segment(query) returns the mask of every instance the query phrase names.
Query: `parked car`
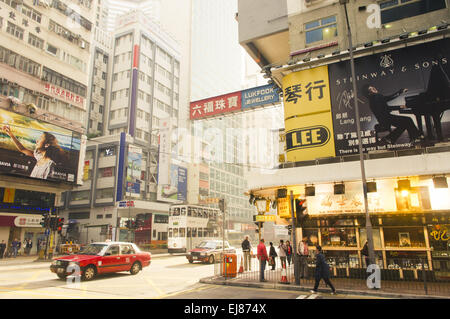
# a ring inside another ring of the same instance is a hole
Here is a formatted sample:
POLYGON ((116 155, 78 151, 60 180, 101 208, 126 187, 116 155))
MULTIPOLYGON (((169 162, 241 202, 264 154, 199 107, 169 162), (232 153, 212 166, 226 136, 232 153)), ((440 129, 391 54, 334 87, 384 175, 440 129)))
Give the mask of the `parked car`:
POLYGON ((226 240, 224 243, 225 244, 224 249, 222 247, 223 241, 219 240, 207 240, 202 242, 194 249, 190 250, 186 256, 190 264, 195 261, 206 262, 212 264, 220 260, 220 256, 222 252, 229 253, 236 253, 236 249, 230 246, 226 240))
POLYGON ((148 252, 142 252, 134 243, 120 242, 97 242, 84 246, 78 253, 58 258, 54 258, 50 268, 51 272, 56 273, 60 279, 64 279, 75 271, 80 270, 80 275, 83 280, 91 280, 98 274, 128 271, 133 275, 137 274, 141 270, 145 267, 149 266, 151 262, 151 254, 148 252))

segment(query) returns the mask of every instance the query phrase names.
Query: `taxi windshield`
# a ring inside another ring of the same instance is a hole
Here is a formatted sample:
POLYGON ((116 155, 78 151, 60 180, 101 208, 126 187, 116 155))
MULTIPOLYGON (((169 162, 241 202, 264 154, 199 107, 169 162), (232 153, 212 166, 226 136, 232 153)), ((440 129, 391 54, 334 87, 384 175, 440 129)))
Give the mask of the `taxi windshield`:
POLYGON ((216 243, 212 242, 205 241, 203 242, 202 242, 196 247, 201 248, 215 249, 216 247, 216 243))
POLYGON ((83 255, 98 255, 103 249, 103 248, 107 246, 108 245, 102 244, 90 244, 82 248, 78 254, 83 255))

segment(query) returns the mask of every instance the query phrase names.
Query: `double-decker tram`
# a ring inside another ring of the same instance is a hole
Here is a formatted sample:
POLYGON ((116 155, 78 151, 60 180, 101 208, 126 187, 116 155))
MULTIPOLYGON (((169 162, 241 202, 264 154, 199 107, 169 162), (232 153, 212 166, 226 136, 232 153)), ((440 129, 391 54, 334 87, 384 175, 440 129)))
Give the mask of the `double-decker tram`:
POLYGON ((196 205, 172 205, 169 212, 168 233, 168 249, 169 253, 182 252, 186 252, 198 246, 202 241, 209 240, 217 240, 222 239, 222 214, 220 210, 216 208, 212 208, 196 205))

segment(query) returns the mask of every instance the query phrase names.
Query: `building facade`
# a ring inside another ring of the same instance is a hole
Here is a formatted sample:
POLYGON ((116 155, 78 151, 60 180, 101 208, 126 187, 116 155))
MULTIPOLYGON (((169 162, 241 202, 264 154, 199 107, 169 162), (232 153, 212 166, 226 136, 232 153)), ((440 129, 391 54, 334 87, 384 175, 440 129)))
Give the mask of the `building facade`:
MULTIPOLYGON (((378 265, 385 269, 410 269, 423 264, 442 278, 448 277, 450 269, 448 233, 450 212, 447 159, 449 155, 448 106, 449 88, 441 85, 448 76, 449 36, 448 25, 449 7, 446 1, 422 1, 350 1, 347 7, 354 51, 358 100, 360 109, 362 143, 367 181, 368 209, 373 227, 374 248, 378 265), (384 94, 386 103, 381 106, 389 110, 389 118, 404 118, 423 136, 422 141, 414 144, 402 125, 383 120, 373 102, 373 94, 384 94), (432 114, 440 115, 431 123, 432 114)), ((254 1, 242 0, 239 4, 240 42, 283 93, 285 133, 286 162, 270 175, 254 172, 249 181, 248 194, 278 202, 278 215, 286 214, 280 204, 287 199, 277 198, 279 189, 287 189, 287 193, 306 200, 309 218, 297 231, 297 238, 308 237, 310 245, 321 245, 334 265, 342 267, 364 267, 364 262, 361 253, 366 237, 365 211, 354 109, 354 93, 350 67, 345 9, 338 1, 285 1, 283 6, 269 5, 259 12, 254 1), (269 40, 275 37, 287 39, 285 45, 273 46, 269 40)))
POLYGON ((94 9, 97 3, 90 1, 1 1, 0 6, 0 56, 1 81, 2 143, 2 159, 3 167, 0 179, 2 189, 1 232, 1 239, 10 244, 15 237, 20 240, 31 239, 33 244, 32 253, 36 253, 40 242, 48 241, 40 222, 43 212, 57 213, 55 206, 60 202, 61 193, 74 187, 78 182, 77 162, 84 156, 82 136, 86 128, 90 59, 94 9), (16 150, 4 128, 5 123, 10 127, 11 132, 25 148, 31 149, 33 142, 38 142, 41 132, 46 131, 54 135, 62 150, 69 158, 65 164, 68 169, 63 168, 55 157, 56 167, 51 176, 33 173, 36 163, 33 157, 29 155, 14 157, 16 150), (9 170, 13 165, 15 170, 9 170))

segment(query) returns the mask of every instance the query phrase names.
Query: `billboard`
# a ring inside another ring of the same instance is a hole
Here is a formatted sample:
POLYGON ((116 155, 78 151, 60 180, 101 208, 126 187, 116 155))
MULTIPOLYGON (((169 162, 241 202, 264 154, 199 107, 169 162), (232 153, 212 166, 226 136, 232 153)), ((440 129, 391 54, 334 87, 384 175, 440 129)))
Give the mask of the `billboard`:
POLYGON ((157 200, 166 202, 175 203, 179 203, 187 201, 187 168, 173 164, 171 164, 170 169, 169 184, 158 184, 158 189, 157 200))
POLYGON ((79 166, 81 143, 81 134, 65 129, 61 127, 19 114, 0 109, 0 172, 39 179, 54 181, 76 183, 79 166))
MULTIPOLYGON (((450 131, 450 38, 407 47, 355 59, 362 142, 364 151, 389 150, 410 148, 425 140, 431 143, 448 139, 450 131)), ((346 60, 326 66, 291 73, 283 78, 286 137, 286 149, 288 161, 302 161, 325 157, 349 155, 358 153, 358 145, 353 86, 351 76, 350 61, 346 60)))
POLYGON ((130 145, 128 150, 127 171, 127 192, 131 194, 135 194, 140 195, 140 182, 142 166, 142 149, 134 147, 130 145))
MULTIPOLYGON (((450 134, 450 111, 444 112, 450 108, 450 69, 449 65, 450 55, 450 39, 445 39, 424 44, 412 46, 355 59, 355 67, 357 74, 357 83, 359 103, 362 143, 365 151, 385 149, 396 149, 413 147, 412 141, 421 135, 432 141, 442 140, 450 134), (386 138, 381 141, 376 138, 386 138), (423 122, 427 123, 425 128, 423 122)), ((354 154, 358 152, 358 146, 351 78, 350 62, 346 61, 330 65, 329 68, 331 101, 333 106, 333 119, 336 149, 336 155, 354 154)))
POLYGON ((263 105, 279 103, 280 101, 279 94, 275 92, 274 87, 269 84, 267 85, 261 86, 241 91, 241 96, 242 110, 247 109, 263 106, 263 105))

